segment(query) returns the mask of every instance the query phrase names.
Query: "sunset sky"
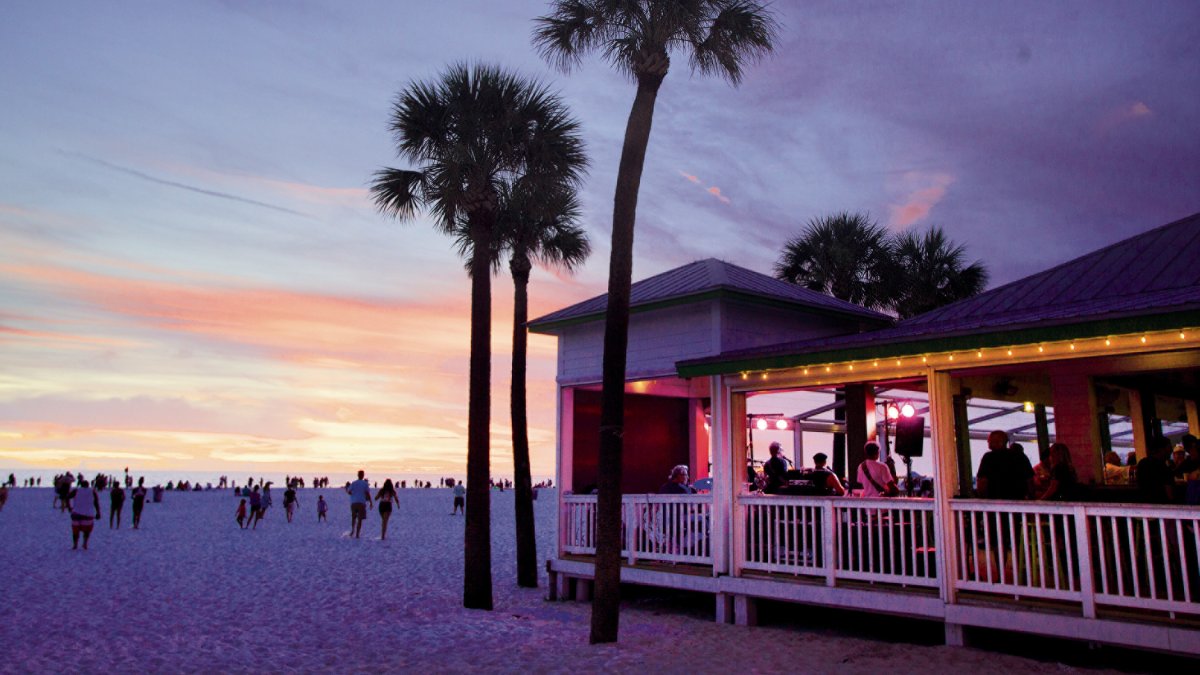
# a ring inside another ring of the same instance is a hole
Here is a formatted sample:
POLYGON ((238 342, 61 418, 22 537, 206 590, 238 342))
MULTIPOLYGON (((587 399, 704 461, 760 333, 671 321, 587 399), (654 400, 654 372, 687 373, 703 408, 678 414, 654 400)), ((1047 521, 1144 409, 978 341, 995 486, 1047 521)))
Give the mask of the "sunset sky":
MULTIPOLYGON (((425 220, 401 225, 376 213, 365 189, 377 168, 399 165, 387 127, 390 104, 398 90, 457 61, 491 61, 544 80, 560 92, 582 123, 593 167, 583 197, 595 253, 575 276, 537 269, 530 287, 532 317, 604 292, 617 155, 634 88, 596 58, 567 76, 550 70, 530 48, 531 19, 547 10, 545 1, 349 2, 52 2, 6 1, 0 31, 0 472, 26 473, 35 468, 182 470, 232 474, 339 473, 367 464, 377 474, 465 475, 469 283, 450 243, 425 220)), ((940 225, 1002 284, 1200 209, 1200 2, 1038 2, 780 2, 774 3, 783 27, 776 55, 748 71, 742 87, 692 76, 677 56, 658 101, 638 212, 635 279, 711 256, 769 274, 783 242, 816 216, 861 209, 894 230, 940 225)), ((529 394, 535 478, 553 475, 555 342, 535 335, 530 340, 529 394)), ((511 476, 508 403, 512 283, 503 274, 494 284, 493 468, 511 476)))

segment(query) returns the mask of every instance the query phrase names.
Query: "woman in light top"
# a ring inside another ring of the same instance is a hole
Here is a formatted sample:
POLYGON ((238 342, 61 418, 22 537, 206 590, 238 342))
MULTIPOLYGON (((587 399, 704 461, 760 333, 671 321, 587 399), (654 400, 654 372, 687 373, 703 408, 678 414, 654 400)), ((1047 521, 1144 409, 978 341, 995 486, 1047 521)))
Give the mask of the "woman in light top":
POLYGON ((385 540, 389 521, 394 505, 398 504, 398 497, 393 482, 388 478, 376 494, 375 501, 377 502, 379 514, 381 519, 381 540, 385 540))
POLYGON ((71 526, 73 545, 73 550, 78 549, 79 541, 79 535, 83 533, 83 549, 87 550, 95 519, 100 517, 100 508, 98 494, 94 489, 90 488, 87 480, 81 480, 76 488, 69 493, 67 500, 71 514, 71 526))

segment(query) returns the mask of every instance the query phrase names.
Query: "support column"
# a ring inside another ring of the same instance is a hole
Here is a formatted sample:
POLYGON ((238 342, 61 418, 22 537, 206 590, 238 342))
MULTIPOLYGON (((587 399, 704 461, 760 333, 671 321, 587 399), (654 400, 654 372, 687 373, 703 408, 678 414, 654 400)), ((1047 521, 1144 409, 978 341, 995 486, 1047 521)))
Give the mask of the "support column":
MULTIPOLYGON (((845 385, 845 402, 847 475, 855 477, 858 465, 865 459, 864 445, 875 437, 875 414, 874 387, 866 384, 845 385)), ((885 457, 881 455, 881 462, 885 457)))
POLYGON ((557 464, 555 477, 557 490, 558 537, 557 554, 560 559, 563 555, 568 529, 563 521, 566 510, 564 498, 567 492, 573 489, 573 432, 574 410, 574 388, 558 386, 557 432, 557 464))
POLYGON ((730 574, 731 518, 733 507, 733 496, 736 488, 737 470, 731 440, 730 391, 724 384, 720 375, 710 377, 711 414, 710 451, 713 466, 712 517, 713 575, 730 574))
POLYGON ((949 426, 951 435, 947 440, 954 445, 946 445, 947 449, 954 447, 956 473, 953 477, 957 479, 957 494, 962 497, 969 498, 974 496, 972 474, 969 420, 967 405, 967 396, 960 394, 953 394, 951 400, 950 419, 945 421, 949 426))
POLYGON ((1090 377, 1083 375, 1051 375, 1055 420, 1056 441, 1064 443, 1068 446, 1080 484, 1103 484, 1103 455, 1102 440, 1099 428, 1099 413, 1093 383, 1090 377))
POLYGON ((1148 424, 1144 416, 1145 412, 1140 391, 1129 389, 1127 393, 1134 446, 1136 457, 1139 461, 1147 456, 1147 449, 1149 445, 1149 439, 1147 434, 1148 424))
POLYGON ((962 647, 966 646, 963 625, 946 622, 944 625, 945 631, 945 642, 946 646, 962 647))
POLYGON ((734 612, 733 599, 731 595, 723 592, 719 592, 715 594, 715 622, 721 624, 732 624, 734 621, 734 612))
POLYGON ((731 558, 729 568, 732 576, 740 576, 745 555, 746 538, 745 533, 745 514, 739 496, 745 492, 748 460, 745 426, 746 412, 746 394, 741 392, 730 393, 730 419, 733 428, 730 436, 733 479, 731 485, 733 489, 730 495, 730 543, 729 550, 731 558))
MULTIPOLYGON (((930 368, 927 372, 927 388, 929 393, 931 436, 931 451, 934 459, 936 487, 934 493, 934 538, 936 549, 935 558, 941 598, 947 604, 956 603, 955 566, 952 561, 958 560, 958 544, 955 533, 951 502, 960 472, 959 464, 960 460, 955 424, 958 405, 962 397, 952 394, 952 379, 948 373, 937 372, 930 368)), ((968 437, 968 429, 958 429, 957 437, 968 437)), ((966 471, 969 480, 970 468, 968 453, 966 471)), ((950 635, 948 623, 948 640, 950 635)))
POLYGON ((1196 400, 1189 400, 1185 402, 1189 433, 1200 438, 1200 406, 1196 400))
POLYGON ((793 463, 794 468, 798 469, 804 466, 804 439, 801 420, 793 419, 793 463))
POLYGON ((758 622, 757 602, 756 599, 745 595, 734 595, 734 606, 735 624, 741 626, 756 626, 758 622))
MULTIPOLYGON (((1050 443, 1048 423, 1048 416, 1045 404, 1037 403, 1034 407, 1035 425, 1038 448, 1038 455, 1039 460, 1048 456, 1050 443)), ((1056 406, 1056 431, 1059 411, 1056 406)))
POLYGON ((692 482, 708 477, 710 473, 709 464, 709 433, 704 426, 705 422, 704 401, 698 398, 690 398, 689 403, 689 439, 690 443, 689 462, 692 482))

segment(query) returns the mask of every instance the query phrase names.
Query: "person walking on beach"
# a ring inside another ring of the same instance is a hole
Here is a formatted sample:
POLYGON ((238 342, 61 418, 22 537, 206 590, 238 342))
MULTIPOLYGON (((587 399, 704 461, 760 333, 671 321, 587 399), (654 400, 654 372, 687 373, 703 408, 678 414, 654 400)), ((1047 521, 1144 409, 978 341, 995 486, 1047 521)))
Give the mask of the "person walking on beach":
POLYGON ((298 504, 297 494, 295 488, 290 485, 284 494, 284 505, 287 522, 292 523, 294 512, 298 504))
POLYGON ((350 496, 351 506, 352 526, 350 534, 355 538, 360 538, 361 528, 366 516, 366 513, 371 501, 370 490, 370 484, 364 478, 365 474, 364 470, 358 470, 358 480, 351 483, 347 490, 350 496))
POLYGON ((110 529, 114 529, 114 519, 116 529, 120 528, 121 515, 126 497, 125 492, 120 483, 114 481, 112 489, 110 491, 110 514, 109 523, 110 529))
POLYGON ((248 524, 252 525, 251 529, 256 529, 258 521, 262 519, 262 496, 258 487, 256 485, 251 492, 249 499, 250 511, 248 524))
POLYGON ((244 497, 240 502, 236 512, 236 520, 240 529, 245 529, 245 523, 247 512, 247 501, 244 497))
POLYGON ((132 520, 134 529, 140 529, 141 516, 147 494, 147 490, 144 485, 144 477, 139 477, 137 487, 133 489, 131 494, 132 498, 132 520))
POLYGON ((87 550, 90 537, 94 527, 94 520, 101 516, 98 493, 90 487, 87 480, 80 480, 77 488, 69 493, 67 497, 67 503, 71 513, 71 526, 73 545, 72 550, 78 549, 79 541, 79 535, 83 533, 83 549, 87 550))
POLYGON ((385 540, 389 520, 394 505, 398 504, 398 497, 393 483, 390 478, 385 480, 383 487, 376 493, 376 500, 381 520, 381 540, 385 540))
POLYGON ((453 498, 453 506, 452 515, 457 515, 461 509, 465 516, 465 496, 466 492, 465 485, 461 482, 457 482, 452 478, 446 480, 448 480, 452 488, 453 498))
POLYGON ((7 484, 3 484, 5 485, 0 485, 0 511, 2 511, 5 504, 6 504, 9 494, 9 488, 7 484))
POLYGON ((273 506, 273 500, 270 489, 272 482, 266 482, 263 487, 261 498, 261 507, 258 518, 263 519, 268 509, 273 506))
POLYGON ((327 511, 328 509, 327 504, 321 494, 318 499, 317 508, 318 522, 327 522, 327 511))

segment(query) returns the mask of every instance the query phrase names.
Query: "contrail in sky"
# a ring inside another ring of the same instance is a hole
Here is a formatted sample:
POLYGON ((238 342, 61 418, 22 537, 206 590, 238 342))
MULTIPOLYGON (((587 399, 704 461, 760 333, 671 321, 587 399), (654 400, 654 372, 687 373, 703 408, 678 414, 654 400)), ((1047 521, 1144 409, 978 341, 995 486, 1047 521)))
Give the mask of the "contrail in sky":
POLYGON ((160 178, 97 158, 79 153, 60 151, 65 155, 80 158, 117 171, 155 183, 185 190, 208 196, 244 203, 311 219, 310 215, 287 208, 231 194, 201 188, 186 184, 160 178))

